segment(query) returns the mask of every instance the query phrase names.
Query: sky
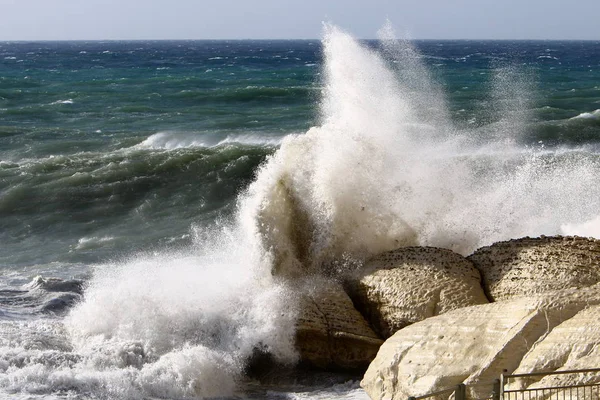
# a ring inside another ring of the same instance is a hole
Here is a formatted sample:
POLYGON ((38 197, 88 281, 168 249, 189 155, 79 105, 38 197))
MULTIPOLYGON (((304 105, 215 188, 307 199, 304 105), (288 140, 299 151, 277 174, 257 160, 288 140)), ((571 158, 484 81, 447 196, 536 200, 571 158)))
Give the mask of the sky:
POLYGON ((209 0, 0 0, 0 40, 128 40, 161 39, 312 39, 321 37, 323 22, 330 22, 343 28, 359 38, 374 38, 378 29, 389 19, 400 35, 412 39, 585 39, 600 40, 600 0, 209 0))

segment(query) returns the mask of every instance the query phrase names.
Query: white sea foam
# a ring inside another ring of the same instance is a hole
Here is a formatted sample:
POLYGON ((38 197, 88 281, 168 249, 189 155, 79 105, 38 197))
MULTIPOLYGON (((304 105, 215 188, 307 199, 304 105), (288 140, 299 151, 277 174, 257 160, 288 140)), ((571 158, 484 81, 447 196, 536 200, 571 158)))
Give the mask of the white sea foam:
POLYGON ((578 115, 574 117, 570 118, 571 120, 582 119, 600 119, 600 109, 598 109, 592 112, 585 112, 578 115))
POLYGON ((210 239, 216 232, 196 231, 196 238, 203 238, 201 247, 180 252, 150 253, 107 265, 99 266, 86 291, 85 300, 74 309, 64 322, 19 321, 1 324, 0 349, 0 386, 9 392, 49 393, 64 389, 118 399, 205 397, 232 395, 249 358, 257 348, 268 352, 282 363, 294 363, 297 357, 293 345, 295 314, 293 297, 287 284, 275 282, 265 267, 253 263, 252 251, 241 234, 223 229, 215 240, 210 239))
POLYGON ((160 132, 150 136, 146 139, 134 147, 136 148, 174 150, 183 148, 204 147, 213 147, 228 144, 263 145, 277 146, 282 142, 282 137, 256 134, 229 135, 224 138, 220 135, 218 136, 205 133, 200 135, 192 133, 174 132, 160 132))
POLYGON ((66 100, 58 100, 54 102, 50 103, 51 105, 66 104, 74 104, 74 101, 72 99, 68 99, 66 100))
POLYGON ((268 136, 256 134, 244 134, 242 135, 230 135, 218 141, 217 146, 228 144, 260 145, 265 146, 279 146, 283 139, 283 137, 277 136, 268 136))
POLYGON ((89 249, 100 247, 115 240, 115 238, 110 236, 106 236, 104 237, 84 237, 79 239, 77 244, 74 248, 78 250, 89 249))

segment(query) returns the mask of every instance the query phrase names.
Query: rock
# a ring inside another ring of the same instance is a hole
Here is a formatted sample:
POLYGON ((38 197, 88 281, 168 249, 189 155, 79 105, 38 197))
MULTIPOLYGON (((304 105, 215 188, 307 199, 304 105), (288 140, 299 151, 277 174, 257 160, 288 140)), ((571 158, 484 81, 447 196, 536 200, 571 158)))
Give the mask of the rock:
POLYGON ((300 354, 301 361, 316 367, 326 369, 360 369, 364 371, 375 356, 380 346, 383 342, 354 307, 351 300, 344 291, 341 285, 333 283, 320 283, 305 292, 300 299, 300 314, 297 322, 296 339, 296 346, 300 354))
MULTIPOLYGON (((557 326, 545 336, 540 339, 523 358, 515 373, 520 374, 540 371, 549 372, 591 368, 600 366, 600 322, 598 318, 600 311, 600 305, 593 305, 581 311, 571 318, 557 326)), ((534 379, 518 380, 514 386, 519 388, 528 387, 561 386, 566 385, 596 383, 600 381, 600 377, 596 373, 591 375, 579 374, 553 375, 544 377, 536 385, 534 379)))
POLYGON ((522 296, 569 288, 592 286, 600 281, 600 240, 591 238, 573 237, 543 237, 537 238, 524 238, 496 243, 490 246, 481 248, 468 257, 482 273, 484 288, 492 301, 506 300, 518 296, 522 296))
MULTIPOLYGON (((386 341, 369 367, 361 383, 372 399, 405 399, 409 396, 417 396, 450 387, 462 383, 491 382, 506 369, 509 373, 516 370, 524 356, 535 347, 540 338, 549 338, 552 330, 585 309, 600 304, 600 286, 593 286, 588 288, 563 290, 527 298, 521 297, 512 300, 458 309, 411 325, 399 331, 386 341)), ((472 395, 475 399, 488 394, 489 388, 482 389, 485 393, 476 387, 472 395)), ((548 356, 553 357, 552 353, 544 353, 541 357, 548 356)))
POLYGON ((427 247, 406 247, 379 255, 366 262, 360 274, 347 282, 347 289, 356 307, 369 321, 377 333, 386 338, 407 325, 459 308, 488 302, 481 285, 481 276, 473 264, 460 255, 446 249, 427 247))
POLYGON ((80 301, 82 296, 76 293, 60 293, 56 296, 45 296, 44 303, 41 307, 41 311, 47 313, 59 314, 67 311, 78 302, 80 301))

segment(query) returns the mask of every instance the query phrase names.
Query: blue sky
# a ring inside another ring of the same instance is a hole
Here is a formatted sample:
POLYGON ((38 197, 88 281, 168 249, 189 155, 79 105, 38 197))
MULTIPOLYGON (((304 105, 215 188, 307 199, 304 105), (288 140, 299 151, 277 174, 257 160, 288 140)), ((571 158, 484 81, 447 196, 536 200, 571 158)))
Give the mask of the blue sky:
POLYGON ((457 39, 600 39, 600 0, 348 0, 194 0, 0 0, 0 40, 151 39, 261 39, 320 38, 323 20, 339 25, 360 38, 373 38, 386 19, 390 20, 398 32, 410 38, 457 39))

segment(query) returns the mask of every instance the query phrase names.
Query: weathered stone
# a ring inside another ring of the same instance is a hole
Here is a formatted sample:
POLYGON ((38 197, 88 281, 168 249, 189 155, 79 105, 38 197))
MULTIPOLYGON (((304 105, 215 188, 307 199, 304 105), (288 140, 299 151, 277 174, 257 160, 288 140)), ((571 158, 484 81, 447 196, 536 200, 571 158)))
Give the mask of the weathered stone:
POLYGON ((519 296, 524 296, 569 288, 592 286, 600 281, 600 240, 591 238, 573 237, 543 237, 537 238, 524 238, 496 243, 490 246, 478 249, 475 253, 468 257, 482 273, 484 288, 491 300, 495 301, 508 299, 519 296))
POLYGON ((323 369, 365 369, 375 356, 380 346, 383 342, 371 328, 359 312, 355 309, 351 300, 339 284, 331 283, 319 283, 316 287, 312 287, 303 294, 300 300, 300 314, 297 322, 296 339, 296 346, 300 354, 301 361, 323 369))
MULTIPOLYGON (((547 372, 594 368, 600 366, 600 322, 597 317, 600 313, 600 305, 594 305, 581 311, 571 318, 557 326, 539 340, 523 358, 515 373, 547 372)), ((543 377, 540 382, 534 383, 538 379, 532 378, 517 380, 511 388, 560 386, 567 385, 595 383, 599 382, 600 378, 597 373, 587 375, 580 373, 576 374, 554 375, 543 377)))
POLYGON ((380 335, 387 338, 400 329, 415 322, 456 309, 472 305, 489 303, 481 286, 481 276, 473 264, 460 255, 446 249, 427 247, 406 247, 379 255, 366 262, 359 275, 348 281, 347 288, 358 310, 365 316, 380 335))
MULTIPOLYGON (((526 298, 516 298, 512 300, 463 308, 416 323, 401 330, 385 342, 367 371, 361 384, 372 399, 403 399, 447 388, 460 383, 490 382, 501 374, 505 368, 509 373, 516 369, 527 352, 534 348, 536 342, 550 333, 556 327, 586 308, 600 304, 600 286, 594 286, 589 288, 564 290, 526 298)), ((476 388, 474 396, 490 393, 478 393, 476 388)))

